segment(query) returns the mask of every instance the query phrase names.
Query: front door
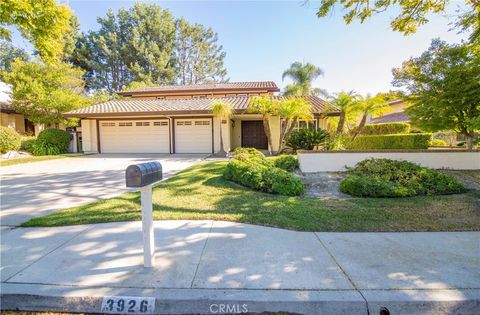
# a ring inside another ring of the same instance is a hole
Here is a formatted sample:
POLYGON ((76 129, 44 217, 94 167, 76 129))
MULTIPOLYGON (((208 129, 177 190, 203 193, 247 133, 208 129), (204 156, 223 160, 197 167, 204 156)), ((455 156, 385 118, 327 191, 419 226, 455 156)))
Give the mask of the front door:
POLYGON ((242 139, 242 147, 252 147, 257 149, 268 150, 268 141, 264 130, 263 121, 241 121, 242 139))

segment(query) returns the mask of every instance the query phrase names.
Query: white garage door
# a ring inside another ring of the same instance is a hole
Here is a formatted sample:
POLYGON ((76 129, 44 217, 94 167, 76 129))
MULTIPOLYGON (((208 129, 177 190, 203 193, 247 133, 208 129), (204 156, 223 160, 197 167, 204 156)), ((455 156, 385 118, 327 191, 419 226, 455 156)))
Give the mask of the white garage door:
POLYGON ((175 153, 212 153, 212 125, 211 119, 208 118, 204 119, 175 119, 175 153))
POLYGON ((102 153, 169 153, 170 142, 169 139, 169 120, 123 120, 121 121, 99 121, 100 131, 100 144, 102 153))

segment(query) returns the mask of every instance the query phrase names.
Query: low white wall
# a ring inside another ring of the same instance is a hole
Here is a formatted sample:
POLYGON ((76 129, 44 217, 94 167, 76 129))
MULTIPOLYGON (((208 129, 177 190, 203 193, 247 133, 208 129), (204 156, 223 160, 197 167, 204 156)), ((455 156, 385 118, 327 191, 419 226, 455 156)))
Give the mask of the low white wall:
POLYGON ((391 152, 350 152, 346 151, 324 152, 318 152, 306 151, 298 153, 298 158, 301 171, 305 173, 320 172, 328 172, 345 171, 347 167, 353 167, 356 163, 369 158, 384 158, 398 160, 406 160, 426 167, 438 169, 476 170, 480 169, 480 151, 433 151, 403 152, 399 151, 391 152))

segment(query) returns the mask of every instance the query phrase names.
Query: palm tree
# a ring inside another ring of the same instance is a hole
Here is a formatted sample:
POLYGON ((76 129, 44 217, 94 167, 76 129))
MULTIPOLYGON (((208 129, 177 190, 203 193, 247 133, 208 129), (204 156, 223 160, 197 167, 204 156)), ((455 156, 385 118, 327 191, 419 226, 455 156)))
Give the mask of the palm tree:
POLYGON ((212 105, 212 111, 214 116, 219 118, 220 122, 220 149, 217 153, 216 155, 221 157, 225 157, 227 154, 224 149, 223 143, 222 126, 222 122, 225 118, 228 121, 233 112, 232 108, 231 107, 228 103, 218 102, 214 102, 212 105))
POLYGON ((282 81, 287 77, 293 80, 294 83, 287 85, 285 90, 284 95, 289 96, 298 96, 313 95, 317 95, 325 92, 318 88, 312 88, 312 84, 314 80, 323 74, 323 70, 310 63, 295 62, 291 64, 290 68, 284 71, 282 75, 282 81))
POLYGON ((366 123, 368 116, 375 117, 382 115, 386 113, 391 110, 391 109, 387 101, 381 95, 373 96, 368 95, 365 97, 360 96, 358 101, 356 104, 356 109, 361 113, 362 117, 360 122, 358 126, 353 133, 352 140, 354 140, 362 130, 366 123))
POLYGON ((340 109, 340 114, 336 132, 339 133, 343 133, 344 128, 347 116, 351 113, 356 109, 356 105, 359 96, 353 91, 345 92, 343 91, 339 93, 335 94, 335 96, 330 98, 330 102, 334 105, 340 109))

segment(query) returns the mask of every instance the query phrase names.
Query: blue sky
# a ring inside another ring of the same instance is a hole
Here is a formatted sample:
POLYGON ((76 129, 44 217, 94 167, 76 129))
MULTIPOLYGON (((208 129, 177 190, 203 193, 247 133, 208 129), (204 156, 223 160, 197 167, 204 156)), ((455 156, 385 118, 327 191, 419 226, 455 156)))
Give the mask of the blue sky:
MULTIPOLYGON (((342 19, 342 12, 338 9, 330 17, 318 19, 315 14, 320 2, 311 1, 305 4, 304 1, 245 1, 241 2, 223 1, 149 1, 169 9, 177 17, 185 17, 188 21, 201 23, 214 29, 219 35, 219 40, 227 54, 225 61, 230 81, 243 81, 272 80, 282 87, 290 82, 281 80, 281 73, 294 61, 310 62, 324 69, 325 76, 318 79, 315 84, 331 93, 343 90, 354 90, 363 94, 387 91, 392 88, 390 84, 392 79, 391 68, 400 66, 402 62, 412 56, 417 56, 427 49, 432 38, 439 37, 449 42, 458 42, 467 36, 450 30, 449 19, 441 15, 432 16, 429 24, 420 28, 416 34, 406 37, 390 30, 389 20, 396 14, 391 10, 374 17, 363 24, 356 23, 346 26, 342 19)), ((79 18, 81 31, 85 31, 98 29, 97 16, 104 16, 107 10, 133 6, 134 1, 87 1, 71 0, 67 2, 79 18)), ((464 2, 453 0, 447 11, 451 13, 464 2)), ((25 46, 25 42, 16 36, 15 42, 21 46, 25 46)))

